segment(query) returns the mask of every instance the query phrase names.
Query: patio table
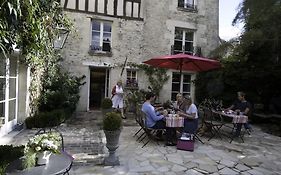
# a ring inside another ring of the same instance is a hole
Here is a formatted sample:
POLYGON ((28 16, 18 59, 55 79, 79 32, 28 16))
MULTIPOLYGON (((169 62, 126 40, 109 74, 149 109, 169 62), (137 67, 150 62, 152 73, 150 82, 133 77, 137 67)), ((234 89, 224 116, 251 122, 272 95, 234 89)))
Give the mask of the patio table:
MULTIPOLYGON (((213 110, 212 112, 221 116, 227 120, 230 118, 232 118, 232 122, 235 126, 236 124, 236 129, 235 134, 232 133, 230 137, 230 143, 232 142, 235 137, 240 137, 243 142, 244 142, 243 135, 241 132, 242 124, 244 124, 248 122, 248 116, 241 114, 237 115, 236 113, 232 112, 233 113, 229 113, 222 111, 217 111, 213 110)), ((235 127, 231 128, 234 129, 234 128, 235 127)))
POLYGON ((241 123, 241 124, 249 122, 248 121, 248 116, 244 115, 238 115, 234 113, 227 113, 223 111, 212 111, 212 112, 222 116, 232 118, 232 123, 236 124, 241 123))
POLYGON ((11 163, 7 168, 6 174, 9 175, 53 175, 64 174, 68 174, 68 172, 71 168, 73 160, 72 156, 65 152, 60 153, 62 154, 52 154, 50 157, 49 163, 45 165, 37 166, 27 169, 21 170, 23 163, 24 160, 23 157, 11 163))
POLYGON ((184 118, 182 117, 180 117, 176 114, 169 114, 167 118, 166 116, 166 127, 184 127, 184 118))

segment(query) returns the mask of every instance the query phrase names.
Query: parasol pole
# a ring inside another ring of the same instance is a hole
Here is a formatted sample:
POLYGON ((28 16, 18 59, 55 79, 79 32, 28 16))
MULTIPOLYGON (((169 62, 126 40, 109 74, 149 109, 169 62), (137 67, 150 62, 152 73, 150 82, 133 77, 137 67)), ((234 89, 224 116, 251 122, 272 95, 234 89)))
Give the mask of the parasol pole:
POLYGON ((182 70, 183 62, 183 58, 182 60, 181 58, 179 67, 180 69, 180 83, 179 81, 180 88, 180 92, 178 93, 182 93, 183 96, 183 89, 181 85, 182 83, 181 84, 182 80, 182 70), (181 92, 181 90, 182 90, 182 91, 181 92))

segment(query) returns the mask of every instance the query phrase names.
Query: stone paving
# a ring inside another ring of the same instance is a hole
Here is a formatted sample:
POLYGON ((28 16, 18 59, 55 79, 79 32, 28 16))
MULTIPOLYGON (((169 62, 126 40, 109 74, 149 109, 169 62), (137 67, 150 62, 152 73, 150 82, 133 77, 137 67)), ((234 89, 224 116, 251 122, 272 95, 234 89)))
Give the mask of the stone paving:
MULTIPOLYGON (((70 172, 71 175, 88 175, 97 174, 110 175, 114 174, 143 175, 157 174, 178 175, 186 174, 190 175, 211 174, 216 175, 223 174, 230 175, 234 174, 251 175, 281 175, 281 138, 262 132, 259 127, 254 126, 254 132, 250 135, 244 135, 245 144, 239 140, 235 140, 230 144, 228 138, 219 139, 215 138, 209 141, 205 137, 201 138, 205 144, 195 141, 195 150, 192 152, 177 150, 176 147, 166 147, 161 141, 158 146, 155 142, 151 142, 143 148, 141 148, 143 144, 136 141, 136 137, 133 137, 134 133, 139 129, 132 116, 128 116, 128 119, 124 120, 124 125, 120 139, 120 145, 116 153, 119 157, 120 161, 120 166, 102 166, 103 159, 108 153, 105 144, 105 137, 101 127, 101 112, 95 110, 94 112, 80 113, 75 117, 58 128, 63 133, 65 144, 65 149, 75 157, 73 166, 70 172)), ((24 130, 12 138, 9 143, 14 144, 23 144, 27 141, 28 137, 34 134, 37 130, 24 130)))

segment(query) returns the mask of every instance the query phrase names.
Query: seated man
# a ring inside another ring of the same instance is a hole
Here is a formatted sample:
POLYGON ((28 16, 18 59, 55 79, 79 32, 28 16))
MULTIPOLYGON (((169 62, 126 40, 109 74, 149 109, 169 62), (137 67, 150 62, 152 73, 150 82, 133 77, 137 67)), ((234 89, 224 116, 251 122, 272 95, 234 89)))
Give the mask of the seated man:
POLYGON ((176 144, 172 142, 174 133, 175 132, 173 128, 168 128, 166 127, 165 116, 167 116, 167 112, 163 115, 154 110, 156 109, 150 104, 155 100, 155 94, 154 94, 150 92, 146 96, 146 100, 144 104, 142 106, 142 110, 146 115, 146 119, 145 123, 148 128, 159 129, 166 129, 166 145, 168 146, 172 146, 176 145, 176 144))
MULTIPOLYGON (((225 110, 233 110, 239 113, 243 113, 241 114, 246 115, 249 117, 250 112, 251 108, 251 104, 245 99, 245 95, 247 95, 243 92, 237 92, 237 94, 238 100, 237 100, 228 108, 225 110)), ((236 136, 237 135, 239 135, 241 130, 242 124, 237 124, 236 136)), ((250 127, 249 123, 245 123, 244 126, 246 130, 251 130, 251 125, 250 127)))

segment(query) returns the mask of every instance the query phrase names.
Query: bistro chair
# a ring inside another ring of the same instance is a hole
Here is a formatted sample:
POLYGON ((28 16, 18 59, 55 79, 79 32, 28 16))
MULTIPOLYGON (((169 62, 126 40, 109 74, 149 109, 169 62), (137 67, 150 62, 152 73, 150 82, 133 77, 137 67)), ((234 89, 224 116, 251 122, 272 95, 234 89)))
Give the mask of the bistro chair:
POLYGON ((208 140, 208 141, 212 139, 213 137, 218 136, 222 139, 220 130, 224 124, 221 116, 213 113, 211 108, 205 107, 204 109, 203 107, 204 115, 202 121, 206 127, 207 131, 202 134, 202 136, 207 132, 211 133, 211 135, 208 140))
POLYGON ((141 126, 144 131, 144 135, 143 133, 141 137, 140 142, 144 141, 145 138, 147 138, 147 141, 143 144, 142 148, 146 146, 150 141, 156 141, 157 145, 159 145, 158 141, 156 140, 155 135, 157 132, 161 132, 163 133, 165 129, 156 129, 147 127, 145 123, 147 122, 145 122, 146 120, 146 116, 145 112, 141 111, 141 126))
POLYGON ((141 135, 141 136, 140 136, 136 139, 139 140, 139 138, 144 134, 144 131, 142 125, 141 114, 142 116, 141 111, 142 113, 141 108, 142 108, 142 104, 138 104, 136 111, 135 118, 136 123, 140 126, 140 129, 134 134, 134 138, 136 136, 138 136, 139 132, 140 134, 142 130, 143 131, 141 135))

